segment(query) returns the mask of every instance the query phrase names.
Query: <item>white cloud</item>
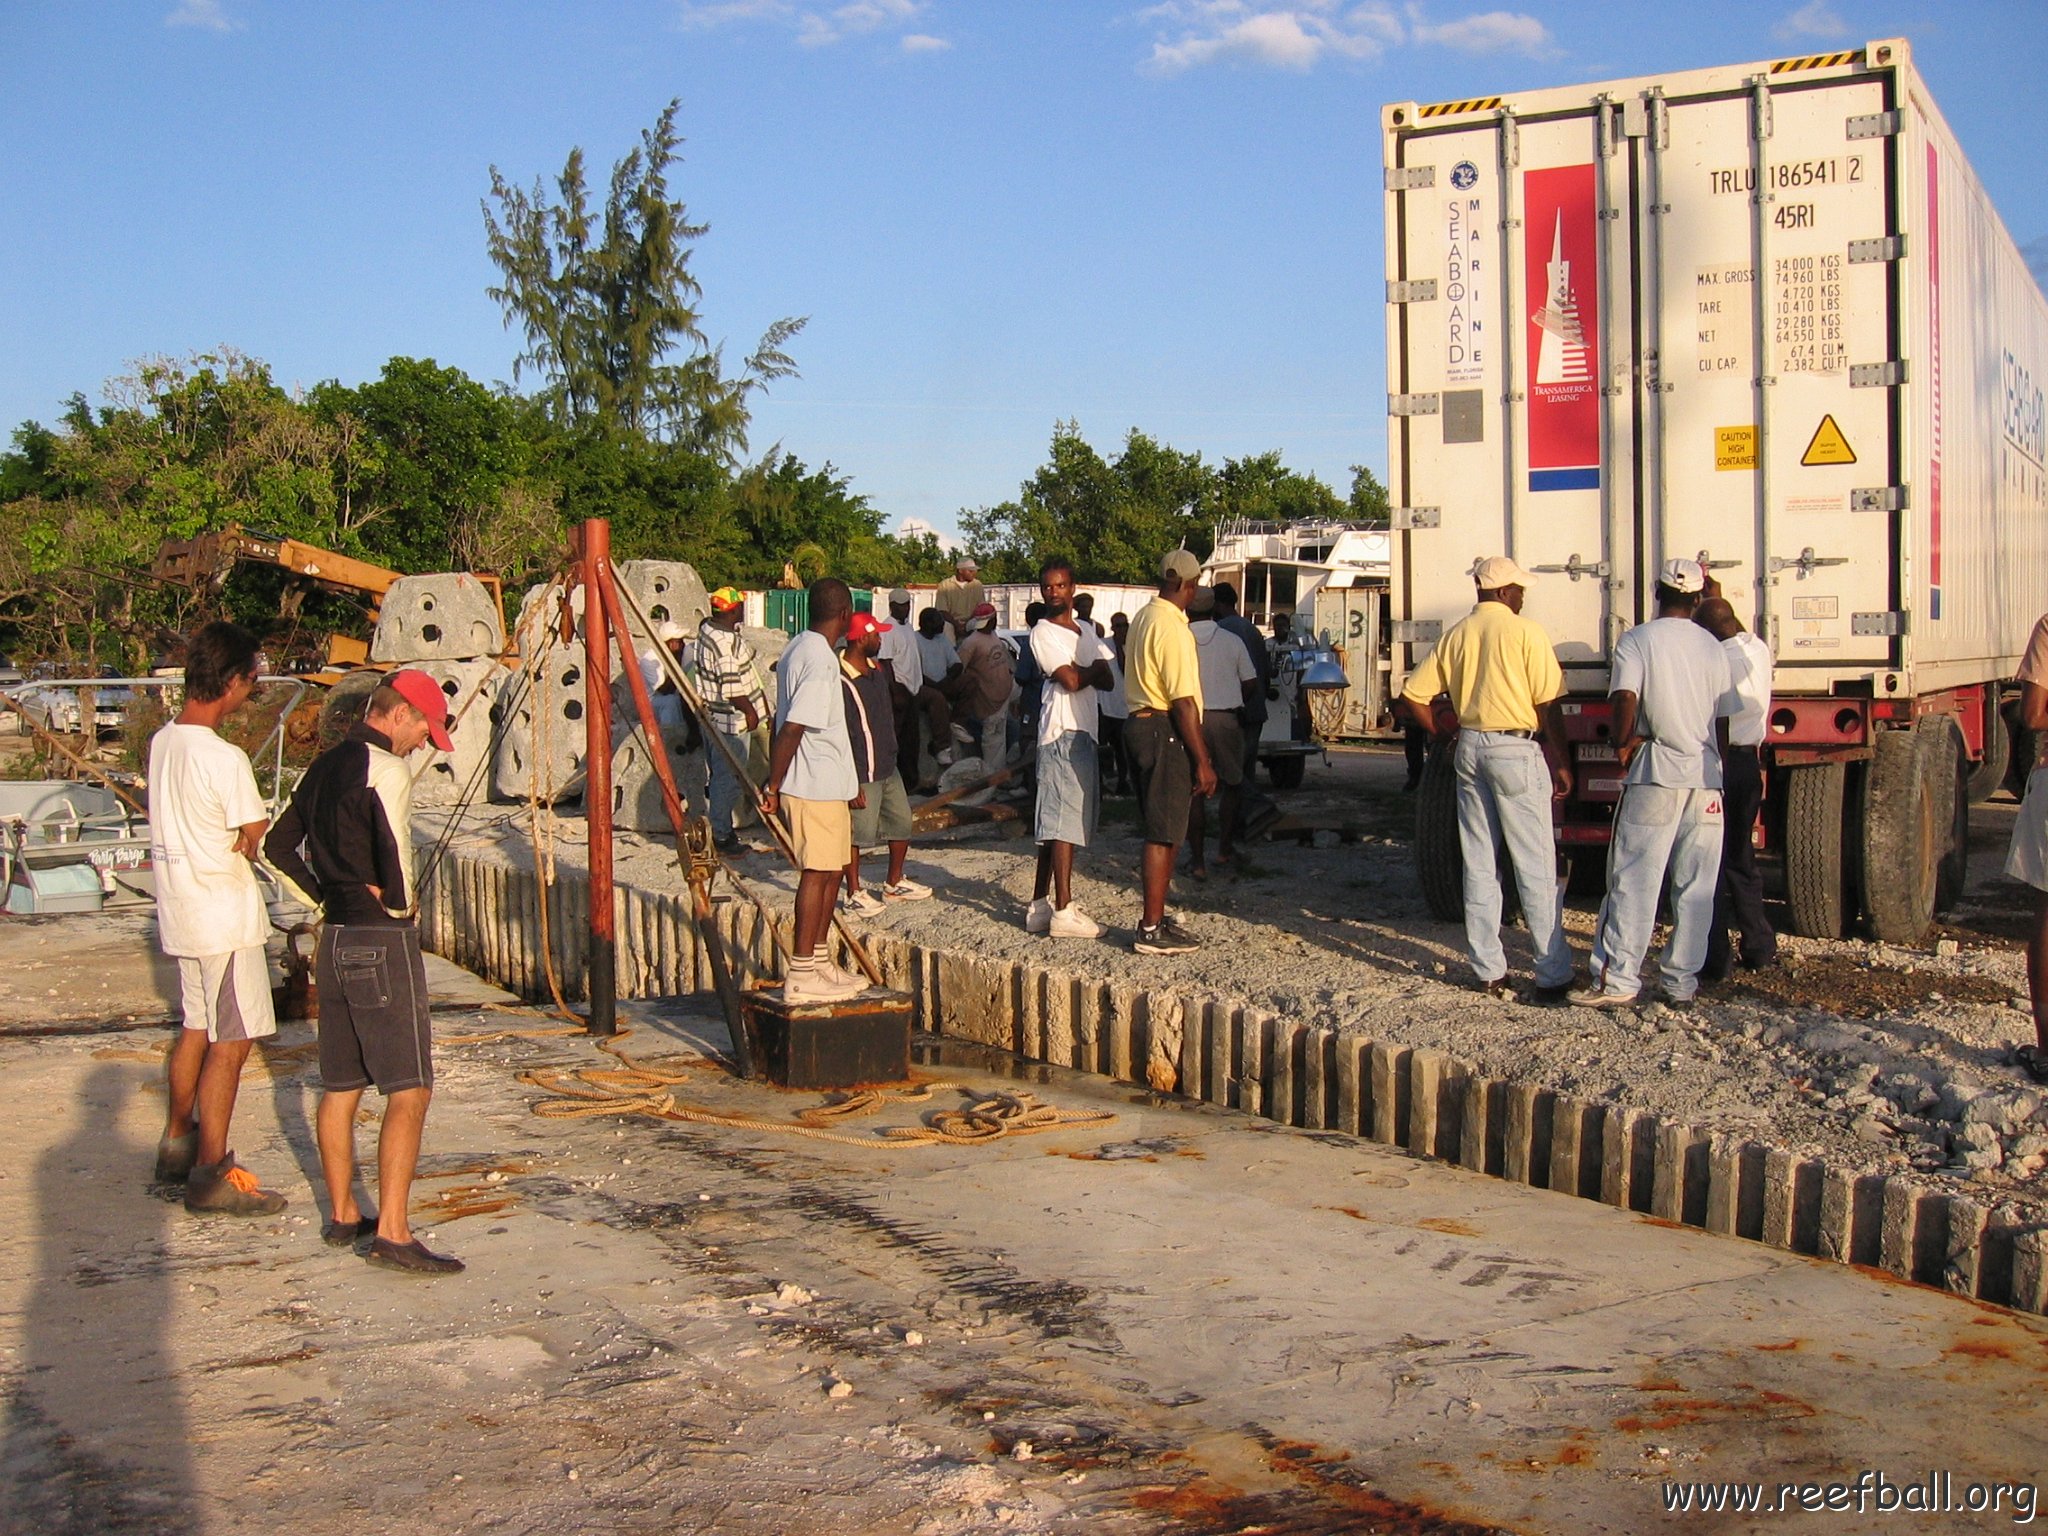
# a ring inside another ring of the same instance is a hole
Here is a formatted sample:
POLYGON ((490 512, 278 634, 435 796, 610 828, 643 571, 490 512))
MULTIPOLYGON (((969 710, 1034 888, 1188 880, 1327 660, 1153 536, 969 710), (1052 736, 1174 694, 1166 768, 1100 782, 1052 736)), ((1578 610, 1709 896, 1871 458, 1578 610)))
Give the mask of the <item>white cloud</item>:
MULTIPOLYGON (((838 6, 796 3, 792 0, 682 0, 680 15, 684 26, 705 30, 734 25, 761 24, 791 30, 797 43, 808 48, 828 46, 852 38, 910 26, 928 9, 930 0, 851 0, 838 6)), ((903 44, 910 52, 951 46, 930 34, 914 34, 925 41, 912 44, 906 36, 903 44)))
POLYGON ((1808 0, 1774 26, 1773 35, 1781 41, 1790 43, 1805 40, 1834 40, 1846 36, 1849 31, 1848 25, 1826 0, 1808 0))
POLYGON ((1521 13, 1497 11, 1476 14, 1438 25, 1416 21, 1411 33, 1415 42, 1434 44, 1472 53, 1519 53, 1536 59, 1550 56, 1557 51, 1547 27, 1537 18, 1521 13))
POLYGON ((953 44, 945 38, 923 33, 911 33, 903 36, 900 40, 900 46, 903 51, 909 53, 936 53, 950 50, 953 44))
POLYGON ((164 25, 175 27, 191 27, 221 33, 227 33, 238 29, 243 25, 226 14, 221 0, 181 0, 176 8, 166 16, 164 25))
POLYGON ((1153 25, 1156 34, 1144 67, 1152 73, 1173 74, 1215 62, 1234 62, 1305 71, 1329 57, 1374 61, 1393 46, 1430 44, 1474 52, 1516 52, 1545 58, 1556 52, 1550 32, 1539 19, 1520 13, 1496 10, 1441 23, 1427 22, 1419 5, 1408 5, 1405 16, 1379 0, 1350 5, 1343 0, 1296 0, 1291 4, 1274 4, 1267 0, 1163 0, 1138 13, 1137 20, 1153 25))

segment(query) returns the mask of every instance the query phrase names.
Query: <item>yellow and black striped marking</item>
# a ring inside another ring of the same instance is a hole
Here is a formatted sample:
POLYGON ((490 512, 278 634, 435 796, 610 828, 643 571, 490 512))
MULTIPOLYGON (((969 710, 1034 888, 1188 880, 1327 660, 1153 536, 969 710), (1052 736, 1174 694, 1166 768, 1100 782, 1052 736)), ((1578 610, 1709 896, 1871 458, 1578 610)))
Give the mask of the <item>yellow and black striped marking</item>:
POLYGON ((1470 112, 1496 110, 1503 105, 1503 97, 1491 97, 1437 103, 1421 106, 1418 110, 1418 117, 1425 118, 1461 114, 1470 112))
POLYGON ((1770 67, 1769 73, 1775 75, 1806 70, 1864 63, 1865 55, 1863 49, 1845 51, 1786 59, 1774 62, 1770 67))

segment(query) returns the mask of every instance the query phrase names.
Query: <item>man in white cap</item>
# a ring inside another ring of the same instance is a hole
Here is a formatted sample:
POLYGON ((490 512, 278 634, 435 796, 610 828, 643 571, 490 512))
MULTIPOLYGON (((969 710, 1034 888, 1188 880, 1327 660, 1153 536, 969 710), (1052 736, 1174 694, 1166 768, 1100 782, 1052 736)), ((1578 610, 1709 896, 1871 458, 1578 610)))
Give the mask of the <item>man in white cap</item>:
POLYGON ((1562 673, 1547 632, 1521 614, 1530 575, 1508 556, 1480 560, 1473 570, 1478 600, 1473 612, 1451 628, 1409 676, 1401 696, 1417 716, 1440 728, 1433 701, 1446 695, 1456 718, 1455 765, 1467 948, 1480 989, 1495 997, 1514 998, 1500 932, 1503 902, 1497 852, 1505 843, 1535 954, 1535 1001, 1560 1004, 1571 990, 1572 962, 1562 929, 1551 806, 1571 791, 1569 756, 1556 703, 1563 691, 1562 673))
POLYGON ((1613 738, 1626 773, 1609 852, 1607 887, 1595 938, 1592 985, 1571 994, 1574 1004, 1604 1008, 1632 1006, 1641 992, 1641 970, 1654 929, 1659 896, 1669 874, 1673 926, 1659 961, 1665 1000, 1684 1007, 1695 997, 1713 918, 1724 829, 1722 745, 1727 733, 1722 721, 1742 709, 1727 653, 1717 639, 1693 621, 1707 578, 1698 561, 1666 560, 1657 580, 1658 617, 1623 634, 1614 646, 1610 667, 1613 738))
POLYGON ((985 587, 978 577, 978 564, 972 556, 962 555, 956 560, 955 575, 942 581, 936 590, 934 602, 944 617, 947 627, 956 643, 964 639, 976 609, 986 601, 985 587))
MULTIPOLYGON (((899 588, 888 594, 889 623, 882 626, 878 658, 889 674, 892 719, 895 729, 899 773, 906 791, 916 788, 919 781, 919 695, 924 681, 920 648, 912 620, 913 593, 899 588)), ((943 700, 934 695, 943 713, 943 700)))

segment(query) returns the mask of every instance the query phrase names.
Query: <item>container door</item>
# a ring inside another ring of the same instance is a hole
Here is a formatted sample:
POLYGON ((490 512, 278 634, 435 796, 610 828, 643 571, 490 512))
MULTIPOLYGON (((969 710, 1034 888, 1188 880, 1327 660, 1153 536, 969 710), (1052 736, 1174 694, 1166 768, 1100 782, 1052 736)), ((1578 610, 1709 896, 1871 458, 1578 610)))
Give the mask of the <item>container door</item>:
POLYGON ((1719 98, 1647 102, 1645 232, 1644 346, 1659 364, 1643 398, 1648 437, 1656 448, 1648 491, 1649 565, 1677 555, 1708 559, 1740 617, 1769 641, 1777 658, 1779 688, 1822 685, 1816 669, 1881 666, 1891 659, 1892 522, 1880 498, 1893 480, 1891 395, 1885 379, 1858 370, 1894 359, 1890 265, 1859 244, 1886 237, 1890 139, 1852 137, 1852 120, 1884 111, 1886 86, 1874 78, 1719 98))
POLYGON ((1404 671, 1428 646, 1405 622, 1449 626, 1472 609, 1474 562, 1503 552, 1543 577, 1531 587, 1525 612, 1548 631, 1567 669, 1603 669, 1619 601, 1626 600, 1631 569, 1613 553, 1617 511, 1631 505, 1628 268, 1632 221, 1614 215, 1629 195, 1625 156, 1615 153, 1611 110, 1603 103, 1563 116, 1522 122, 1509 116, 1398 137, 1389 202, 1390 490, 1408 528, 1395 537, 1393 602, 1403 623, 1395 663, 1404 671))

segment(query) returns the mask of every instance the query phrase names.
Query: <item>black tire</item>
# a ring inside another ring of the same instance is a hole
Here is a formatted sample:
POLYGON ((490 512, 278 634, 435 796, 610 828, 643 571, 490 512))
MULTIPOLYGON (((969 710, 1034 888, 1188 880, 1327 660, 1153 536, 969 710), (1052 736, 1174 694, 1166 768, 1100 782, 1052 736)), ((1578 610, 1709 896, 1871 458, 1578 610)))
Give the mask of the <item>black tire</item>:
POLYGON ((1567 855, 1563 889, 1568 896, 1585 899, 1603 897, 1606 889, 1607 846, 1580 846, 1567 855))
POLYGON ((1453 754, 1446 746, 1432 746, 1416 796, 1415 850, 1417 874, 1426 906, 1433 917, 1445 922, 1463 922, 1462 861, 1457 806, 1457 782, 1453 754))
POLYGON ((1932 819, 1943 840, 1936 866, 1934 913, 1944 917, 1957 906, 1967 881, 1971 768, 1959 727, 1946 715, 1921 720, 1915 732, 1920 737, 1927 794, 1932 798, 1932 819))
POLYGON ((1300 787, 1305 778, 1306 754, 1290 754, 1266 759, 1265 763, 1270 781, 1276 790, 1292 790, 1300 787))
POLYGON ((2015 700, 2006 704, 2000 712, 2005 725, 2009 744, 2005 786, 2016 799, 2024 799, 2026 784, 2035 760, 2036 746, 2033 733, 2021 723, 2019 702, 2015 700))
POLYGON ((1938 865, 1951 831, 1952 807, 1929 792, 1920 730, 1880 730, 1868 768, 1861 822, 1863 855, 1860 883, 1863 909, 1871 934, 1882 942, 1916 946, 1925 936, 1934 919, 1938 865))
POLYGON ((1842 938, 1853 914, 1845 846, 1847 765, 1838 762, 1794 766, 1786 770, 1786 802, 1784 820, 1784 869, 1791 930, 1802 937, 1842 938))
POLYGON ((1986 737, 1983 755, 1978 763, 1967 768, 1967 803, 1976 804, 1985 802, 2006 783, 2012 758, 2012 741, 2002 710, 1996 706, 1995 695, 1992 704, 1987 708, 1986 737))

